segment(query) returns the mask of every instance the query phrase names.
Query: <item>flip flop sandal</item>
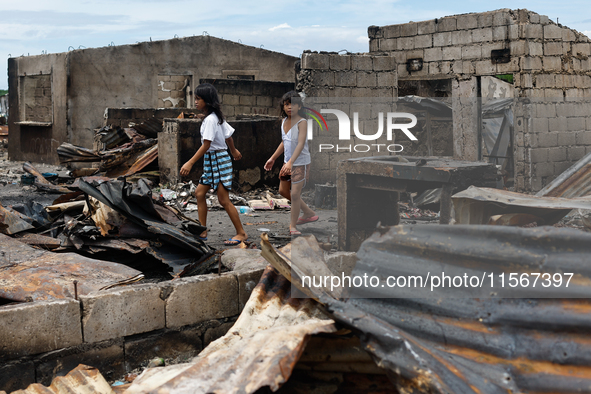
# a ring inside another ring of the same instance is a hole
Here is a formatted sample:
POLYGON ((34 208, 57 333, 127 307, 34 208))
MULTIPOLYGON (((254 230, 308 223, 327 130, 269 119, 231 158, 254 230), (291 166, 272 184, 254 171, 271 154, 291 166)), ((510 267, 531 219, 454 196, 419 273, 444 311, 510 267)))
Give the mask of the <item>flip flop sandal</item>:
POLYGON ((301 218, 297 220, 296 224, 304 224, 314 222, 319 220, 319 216, 317 215, 310 217, 305 219, 301 218))
POLYGON ((225 241, 224 240, 224 245, 231 246, 238 245, 242 242, 245 242, 249 240, 247 239, 244 240, 244 241, 237 239, 231 238, 225 241))

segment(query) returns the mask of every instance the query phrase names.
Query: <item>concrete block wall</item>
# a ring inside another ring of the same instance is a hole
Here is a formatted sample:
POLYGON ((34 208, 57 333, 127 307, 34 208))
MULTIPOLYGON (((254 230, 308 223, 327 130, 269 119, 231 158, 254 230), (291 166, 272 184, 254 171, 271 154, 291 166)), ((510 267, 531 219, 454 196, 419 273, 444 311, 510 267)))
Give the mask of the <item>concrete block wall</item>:
POLYGON ((187 98, 189 94, 191 83, 191 75, 158 75, 158 103, 157 108, 180 108, 193 107, 192 103, 187 103, 187 98))
POLYGON ((136 285, 93 293, 76 300, 71 299, 0 306, 0 389, 9 392, 24 388, 35 382, 49 385, 55 376, 63 375, 81 363, 97 367, 107 379, 116 379, 155 357, 189 359, 195 356, 212 341, 225 334, 237 318, 263 270, 259 269, 250 271, 191 277, 153 284, 136 285))
POLYGON ((25 121, 34 122, 52 122, 53 111, 52 104, 51 73, 47 75, 38 75, 24 76, 22 88, 21 92, 22 112, 25 121))
POLYGON ((201 79, 199 83, 212 83, 217 90, 220 96, 223 114, 229 118, 244 114, 280 116, 279 104, 281 97, 289 91, 294 90, 294 84, 290 82, 278 82, 255 80, 227 79, 201 79))
MULTIPOLYGON (((297 76, 296 89, 316 103, 330 102, 330 107, 349 113, 351 103, 356 102, 355 110, 359 110, 359 127, 375 131, 377 127, 375 123, 378 111, 385 112, 392 111, 392 102, 387 100, 396 98, 398 94, 398 83, 395 58, 388 54, 343 54, 305 51, 302 56, 301 69, 297 76), (383 100, 391 104, 381 109, 371 104, 373 99, 383 100), (361 104, 366 100, 365 107, 361 104)), ((309 143, 312 162, 309 185, 336 181, 336 170, 338 161, 355 157, 385 155, 389 154, 386 150, 366 152, 353 150, 355 145, 369 143, 355 137, 338 147, 338 124, 334 116, 326 117, 329 133, 322 134, 315 128, 313 139, 309 143), (334 144, 335 150, 320 152, 319 148, 320 144, 334 144)), ((373 141, 370 143, 389 143, 385 141, 373 141)))
POLYGON ((156 109, 134 108, 107 108, 105 112, 104 125, 110 125, 114 127, 129 128, 131 123, 135 124, 139 124, 149 119, 154 118, 159 120, 163 120, 166 118, 175 118, 180 115, 181 112, 193 112, 194 110, 187 108, 165 108, 156 109))
POLYGON ((517 105, 522 108, 522 116, 515 119, 515 151, 517 167, 517 187, 523 190, 537 191, 544 187, 560 174, 591 151, 591 97, 575 99, 563 98, 553 99, 534 99, 517 105))
MULTIPOLYGON (((243 155, 241 160, 233 162, 234 180, 244 192, 263 185, 275 186, 278 184, 278 174, 280 167, 276 165, 273 171, 267 172, 263 167, 266 161, 274 153, 281 141, 279 118, 263 117, 254 117, 250 119, 229 120, 229 124, 235 128, 233 138, 235 146, 243 155)), ((182 165, 190 159, 199 148, 201 143, 200 132, 201 121, 197 119, 165 119, 162 133, 158 135, 159 147, 159 163, 161 179, 161 183, 175 184, 180 181, 179 171, 182 165)), ((198 182, 202 169, 201 159, 193 168, 190 174, 182 180, 198 182)))
POLYGON ((586 145, 591 133, 586 114, 589 102, 582 102, 591 96, 591 42, 586 35, 556 23, 546 16, 523 9, 516 10, 502 9, 489 12, 449 16, 432 20, 380 27, 369 26, 370 53, 389 53, 396 59, 399 80, 448 78, 454 80, 454 115, 454 154, 457 159, 477 160, 477 136, 474 127, 478 121, 477 106, 469 100, 478 96, 477 77, 486 75, 513 74, 516 97, 529 98, 545 107, 545 112, 518 106, 524 113, 515 113, 516 120, 521 120, 521 125, 515 125, 514 141, 515 189, 523 191, 537 191, 589 151, 586 145), (510 50, 510 62, 496 63, 491 61, 491 50, 510 50), (422 71, 407 71, 407 60, 419 58, 423 60, 422 71), (471 87, 468 93, 455 90, 465 85, 471 87), (560 117, 556 115, 559 110, 569 115, 560 117), (463 119, 467 119, 467 124, 458 124, 463 119), (462 118, 455 116, 461 111, 462 118))

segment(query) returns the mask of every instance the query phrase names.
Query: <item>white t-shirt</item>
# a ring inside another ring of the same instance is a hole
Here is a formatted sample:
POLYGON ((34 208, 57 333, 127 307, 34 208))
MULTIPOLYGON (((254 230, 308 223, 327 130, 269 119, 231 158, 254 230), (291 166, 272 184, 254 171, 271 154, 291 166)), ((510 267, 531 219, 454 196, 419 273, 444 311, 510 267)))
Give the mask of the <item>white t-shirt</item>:
POLYGON ((211 145, 207 152, 229 149, 228 148, 225 140, 233 135, 235 129, 233 128, 225 121, 220 125, 218 116, 213 112, 203 119, 200 129, 202 145, 205 139, 211 141, 211 145))

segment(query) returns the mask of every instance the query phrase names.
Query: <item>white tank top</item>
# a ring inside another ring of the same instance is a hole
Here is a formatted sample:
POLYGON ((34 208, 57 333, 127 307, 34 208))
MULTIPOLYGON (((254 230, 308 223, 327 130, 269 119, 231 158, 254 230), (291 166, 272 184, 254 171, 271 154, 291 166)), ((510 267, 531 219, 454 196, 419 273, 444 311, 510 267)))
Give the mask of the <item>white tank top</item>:
MULTIPOLYGON (((282 139, 284 146, 284 163, 287 163, 290 159, 297 146, 298 142, 298 138, 299 134, 298 125, 301 121, 305 121, 305 119, 301 119, 294 125, 291 128, 286 134, 284 131, 284 124, 287 118, 284 118, 281 125, 281 131, 282 139)), ((311 161, 307 138, 306 138, 304 147, 303 149, 293 164, 293 166, 299 166, 306 165, 311 163, 311 161)))

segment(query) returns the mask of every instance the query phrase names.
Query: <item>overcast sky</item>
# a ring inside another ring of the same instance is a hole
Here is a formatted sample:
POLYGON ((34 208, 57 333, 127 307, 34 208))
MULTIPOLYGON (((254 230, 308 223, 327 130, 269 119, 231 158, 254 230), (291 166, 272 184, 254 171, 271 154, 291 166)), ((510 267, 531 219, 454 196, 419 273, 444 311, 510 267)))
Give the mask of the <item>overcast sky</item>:
POLYGON ((527 8, 586 34, 591 36, 591 4, 590 0, 550 1, 510 1, 488 2, 467 0, 431 1, 413 1, 405 0, 391 1, 375 0, 317 1, 245 1, 223 0, 209 1, 167 0, 101 0, 97 1, 79 0, 38 0, 16 1, 0 0, 0 69, 4 70, 0 80, 0 89, 7 89, 7 58, 48 53, 59 53, 74 49, 130 44, 146 41, 206 34, 297 56, 307 49, 316 50, 362 52, 368 52, 367 27, 371 25, 379 26, 425 20, 463 13, 489 11, 502 8, 527 8))

